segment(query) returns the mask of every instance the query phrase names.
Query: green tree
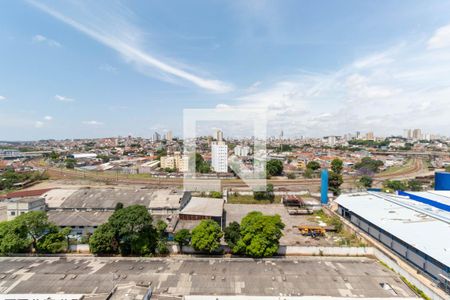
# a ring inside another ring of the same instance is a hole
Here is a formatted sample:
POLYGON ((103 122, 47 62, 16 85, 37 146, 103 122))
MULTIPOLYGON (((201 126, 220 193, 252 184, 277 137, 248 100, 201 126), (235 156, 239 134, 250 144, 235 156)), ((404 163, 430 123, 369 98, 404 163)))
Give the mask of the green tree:
POLYGON ((67 169, 74 169, 74 168, 76 164, 76 160, 72 158, 67 158, 65 161, 65 165, 67 169))
POLYGON ((121 254, 126 255, 130 254, 133 255, 145 255, 153 252, 156 246, 157 237, 157 233, 152 224, 152 219, 147 210, 147 208, 141 205, 132 205, 114 212, 111 216, 108 221, 111 225, 114 231, 116 240, 118 241, 121 254))
POLYGON ((43 211, 32 211, 27 213, 17 216, 15 220, 20 223, 21 223, 25 226, 27 234, 31 237, 32 241, 32 246, 37 252, 39 249, 38 245, 38 241, 46 235, 54 225, 50 222, 48 220, 47 214, 43 211))
POLYGON ((196 153, 195 155, 196 167, 196 172, 203 173, 209 173, 211 172, 211 168, 209 164, 204 160, 200 153, 196 153))
POLYGON ((449 165, 445 167, 445 171, 448 172, 450 172, 450 165, 449 165))
POLYGON ((266 174, 270 176, 278 176, 282 174, 283 170, 283 163, 279 160, 273 159, 266 162, 266 174))
POLYGON ((375 160, 369 157, 364 157, 360 162, 354 165, 354 168, 362 172, 368 172, 375 173, 379 172, 380 167, 381 167, 385 164, 380 160, 375 160))
POLYGON ((363 187, 367 188, 371 188, 373 183, 373 179, 369 176, 365 175, 366 176, 362 176, 359 180, 359 182, 363 187))
POLYGON ((408 189, 407 183, 406 185, 405 182, 396 180, 388 180, 382 183, 385 190, 396 191, 404 191, 408 189))
POLYGON ((68 242, 68 238, 67 238, 70 233, 71 229, 69 228, 65 228, 60 230, 55 226, 50 229, 50 230, 45 236, 38 241, 38 248, 41 253, 59 253, 68 251, 69 246, 68 242))
POLYGON ((178 243, 180 250, 181 253, 182 251, 183 246, 188 245, 189 245, 191 237, 191 234, 189 230, 187 229, 182 229, 175 233, 174 240, 178 243))
POLYGON ((285 226, 279 215, 270 216, 268 215, 264 215, 260 212, 251 212, 242 219, 240 227, 240 236, 241 236, 233 250, 234 253, 239 253, 254 257, 264 257, 271 256, 277 253, 279 246, 279 240, 282 235, 282 231, 285 226))
POLYGON ((421 191, 423 190, 421 182, 417 180, 413 179, 408 181, 408 189, 411 191, 421 191))
POLYGON ((340 187, 343 183, 343 178, 341 174, 338 174, 332 171, 329 174, 329 180, 328 178, 330 192, 331 191, 332 191, 334 195, 339 195, 341 191, 340 188, 340 187))
POLYGON ((309 161, 306 166, 306 168, 311 170, 314 171, 319 170, 321 167, 320 163, 316 161, 309 161))
POLYGON ((217 251, 220 247, 220 239, 222 238, 223 234, 220 227, 218 223, 210 219, 206 220, 202 220, 199 225, 194 228, 192 232, 191 244, 195 249, 199 251, 211 253, 217 251))
POLYGON ((24 224, 15 220, 0 222, 0 254, 6 254, 28 252, 30 249, 31 244, 31 240, 28 235, 27 230, 24 224))
POLYGON ((115 206, 115 211, 119 210, 123 208, 124 208, 124 206, 122 202, 118 202, 115 206))
POLYGON ((109 222, 101 225, 97 228, 89 239, 89 243, 90 251, 95 254, 114 254, 119 252, 118 243, 116 239, 115 231, 109 222))
POLYGON ((341 174, 343 169, 343 161, 341 159, 337 158, 335 158, 331 163, 331 169, 334 173, 339 174, 341 174))
POLYGON ((240 224, 234 221, 229 224, 224 230, 224 238, 226 242, 232 251, 241 237, 240 232, 240 224))
POLYGON ((159 239, 165 239, 165 235, 166 235, 165 231, 167 227, 167 223, 162 220, 158 220, 156 224, 156 230, 158 234, 159 239))

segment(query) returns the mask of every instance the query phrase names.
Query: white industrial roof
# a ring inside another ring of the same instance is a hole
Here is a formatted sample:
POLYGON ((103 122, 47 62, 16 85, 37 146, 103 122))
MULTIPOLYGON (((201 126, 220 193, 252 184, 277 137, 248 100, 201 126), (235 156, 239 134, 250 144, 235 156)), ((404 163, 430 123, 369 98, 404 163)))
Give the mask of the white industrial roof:
POLYGON ((338 197, 336 202, 375 225, 381 228, 414 247, 446 265, 450 267, 450 233, 450 223, 445 221, 448 217, 447 213, 433 208, 425 204, 418 204, 413 201, 401 197, 380 193, 361 193, 359 194, 345 194, 338 197), (431 214, 442 218, 442 220, 431 216, 431 214))
POLYGON ((208 216, 217 217, 221 217, 223 214, 224 199, 208 198, 192 197, 186 206, 181 210, 181 214, 192 215, 208 216))
POLYGON ((421 197, 438 202, 439 202, 446 205, 450 205, 450 191, 426 191, 422 192, 406 192, 409 194, 415 195, 421 197))

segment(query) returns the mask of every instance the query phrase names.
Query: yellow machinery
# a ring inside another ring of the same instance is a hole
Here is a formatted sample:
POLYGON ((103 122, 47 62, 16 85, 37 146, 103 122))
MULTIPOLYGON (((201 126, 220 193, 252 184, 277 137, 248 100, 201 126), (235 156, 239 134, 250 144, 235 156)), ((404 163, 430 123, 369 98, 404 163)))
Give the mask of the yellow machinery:
POLYGON ((323 227, 318 226, 300 225, 298 228, 302 235, 312 236, 313 237, 320 236, 324 236, 326 231, 327 230, 323 227))

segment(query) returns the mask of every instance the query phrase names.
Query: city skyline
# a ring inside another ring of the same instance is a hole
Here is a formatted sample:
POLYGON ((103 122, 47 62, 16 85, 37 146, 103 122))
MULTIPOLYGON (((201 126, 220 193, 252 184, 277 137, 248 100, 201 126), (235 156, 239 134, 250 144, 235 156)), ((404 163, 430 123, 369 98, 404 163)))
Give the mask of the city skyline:
MULTIPOLYGON (((449 136, 448 121, 450 114, 448 109, 450 66, 448 51, 450 44, 450 4, 438 1, 422 2, 385 2, 383 6, 360 1, 335 4, 315 3, 291 1, 281 4, 266 1, 220 2, 215 5, 204 2, 161 5, 157 3, 82 3, 56 3, 30 0, 4 2, 0 11, 2 48, 0 52, 0 62, 3 71, 0 75, 0 140, 25 140, 105 137, 122 135, 151 137, 155 131, 162 133, 172 131, 174 136, 182 136, 182 113, 185 108, 267 108, 269 121, 269 136, 277 136, 282 129, 286 137, 343 135, 350 132, 374 132, 375 136, 402 135, 405 128, 420 128, 422 132, 449 136)), ((227 134, 233 135, 232 128, 227 128, 227 134)))

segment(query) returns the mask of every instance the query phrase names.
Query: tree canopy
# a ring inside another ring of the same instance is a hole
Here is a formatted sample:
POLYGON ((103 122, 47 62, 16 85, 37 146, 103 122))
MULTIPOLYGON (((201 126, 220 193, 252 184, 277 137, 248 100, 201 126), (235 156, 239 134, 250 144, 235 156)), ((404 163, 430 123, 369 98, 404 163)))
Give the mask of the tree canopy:
POLYGON ((362 176, 359 180, 359 182, 363 187, 367 188, 371 188, 372 186, 373 180, 370 176, 364 175, 366 176, 362 176))
POLYGON ((339 195, 340 193, 340 186, 341 186, 343 182, 343 178, 341 174, 341 173, 343 169, 343 161, 337 158, 335 158, 331 163, 331 171, 329 175, 329 181, 328 179, 329 184, 329 188, 333 193, 335 195, 339 195))
POLYGON ((242 219, 240 227, 240 238, 237 242, 235 247, 233 247, 233 252, 248 255, 254 257, 264 257, 271 256, 277 253, 279 246, 279 240, 282 235, 282 230, 285 226, 279 215, 270 216, 268 215, 264 215, 260 212, 251 212, 242 219))
POLYGON ((321 166, 319 162, 315 161, 309 161, 306 166, 306 168, 311 170, 314 171, 315 171, 321 168, 321 166))
POLYGON ((191 234, 189 230, 187 229, 182 229, 177 232, 176 232, 174 237, 174 241, 177 242, 180 248, 180 251, 182 251, 182 247, 186 245, 189 245, 191 237, 191 234))
POLYGON ((232 250, 234 248, 241 237, 240 232, 240 226, 238 222, 234 221, 229 224, 224 230, 224 237, 225 241, 232 250))
POLYGON ((278 176, 282 174, 283 170, 283 164, 280 160, 272 159, 266 162, 266 174, 269 176, 278 176))
POLYGON ((383 182, 383 186, 385 190, 398 191, 404 191, 408 189, 408 187, 406 183, 402 181, 396 180, 388 180, 383 182))
POLYGON ((111 225, 114 231, 115 237, 118 242, 121 254, 126 255, 130 254, 133 255, 145 255, 154 251, 156 244, 157 234, 152 224, 152 219, 147 210, 147 208, 141 205, 132 205, 125 208, 117 210, 110 217, 108 221, 111 225))
POLYGON ((115 236, 115 232, 111 224, 108 222, 101 225, 96 229, 91 237, 90 236, 89 243, 90 251, 95 254, 112 254, 117 253, 119 249, 118 247, 118 243, 115 236))
POLYGON ((364 157, 360 162, 355 164, 354 167, 357 170, 364 173, 364 174, 371 173, 375 173, 379 172, 380 167, 381 167, 385 164, 380 160, 375 160, 369 157, 364 157))
POLYGON ((211 168, 210 166, 204 159, 201 155, 200 153, 196 153, 195 155, 195 159, 196 165, 195 163, 196 168, 196 172, 203 173, 209 173, 211 172, 211 168))
POLYGON ((211 253, 217 251, 220 247, 220 239, 222 238, 223 234, 220 227, 218 223, 210 219, 206 220, 202 220, 199 225, 196 226, 192 231, 191 245, 197 250, 199 251, 211 253))

